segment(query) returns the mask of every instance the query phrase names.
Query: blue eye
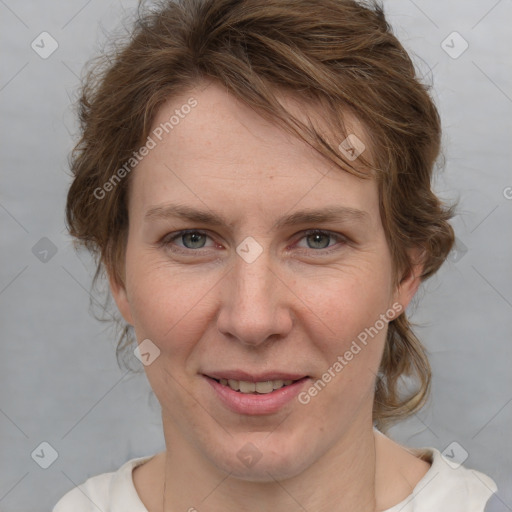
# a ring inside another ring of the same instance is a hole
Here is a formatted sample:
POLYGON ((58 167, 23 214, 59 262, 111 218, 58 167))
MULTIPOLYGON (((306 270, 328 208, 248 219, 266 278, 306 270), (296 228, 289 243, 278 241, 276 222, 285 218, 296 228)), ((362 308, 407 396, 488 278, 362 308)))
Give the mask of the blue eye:
POLYGON ((331 237, 330 234, 321 232, 314 232, 316 233, 309 234, 304 237, 307 241, 308 247, 314 249, 323 249, 329 246, 331 237))
MULTIPOLYGON (((168 234, 161 240, 160 245, 174 252, 190 253, 197 250, 215 248, 216 244, 207 232, 200 230, 194 230, 190 229, 168 234), (206 245, 209 239, 211 244, 206 245)), ((302 252, 305 250, 320 255, 332 252, 339 249, 347 240, 343 235, 327 231, 316 229, 312 229, 302 233, 302 235, 294 246, 302 252), (300 244, 304 239, 306 242, 306 246, 300 244)))
POLYGON ((206 241, 206 237, 204 234, 197 232, 193 232, 189 233, 181 234, 181 240, 186 247, 190 249, 196 249, 204 247, 206 241))
POLYGON ((191 249, 191 250, 204 248, 206 243, 206 239, 210 238, 205 232, 196 230, 190 230, 186 231, 182 231, 175 234, 172 237, 163 239, 163 245, 170 245, 176 241, 176 240, 181 239, 182 244, 185 249, 191 249))
POLYGON ((341 235, 327 231, 317 230, 308 230, 303 236, 300 240, 306 240, 307 246, 306 248, 310 249, 314 249, 319 251, 324 249, 328 249, 335 246, 337 244, 330 244, 334 240, 343 243, 347 240, 341 235))

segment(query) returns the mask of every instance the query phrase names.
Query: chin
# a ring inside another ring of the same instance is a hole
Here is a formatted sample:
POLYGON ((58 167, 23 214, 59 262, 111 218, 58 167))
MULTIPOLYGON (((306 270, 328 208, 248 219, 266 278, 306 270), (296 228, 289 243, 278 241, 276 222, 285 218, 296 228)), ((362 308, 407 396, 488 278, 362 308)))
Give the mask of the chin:
POLYGON ((297 438, 294 442, 288 435, 286 440, 277 437, 273 443, 267 442, 253 442, 248 436, 241 436, 240 440, 232 441, 223 453, 210 454, 215 465, 224 472, 229 473, 231 477, 250 482, 275 482, 275 480, 286 480, 297 476, 314 464, 321 454, 315 455, 319 449, 312 444, 310 439, 306 439, 301 443, 297 438), (233 446, 240 447, 233 451, 233 446))

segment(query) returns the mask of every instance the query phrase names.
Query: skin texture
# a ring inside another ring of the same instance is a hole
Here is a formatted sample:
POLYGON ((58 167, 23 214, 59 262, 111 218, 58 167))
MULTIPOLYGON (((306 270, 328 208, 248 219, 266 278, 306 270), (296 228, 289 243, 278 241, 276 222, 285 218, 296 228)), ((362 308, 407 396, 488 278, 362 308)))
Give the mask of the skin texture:
MULTIPOLYGON (((235 511, 356 510, 364 512, 388 508, 405 498, 430 465, 372 429, 373 388, 386 336, 385 327, 305 406, 294 399, 276 413, 258 416, 236 414, 221 404, 202 374, 218 370, 235 369, 255 373, 276 370, 310 376, 308 387, 325 373, 359 335, 397 302, 404 310, 420 284, 418 267, 394 288, 391 277, 392 263, 379 213, 377 183, 360 179, 336 168, 307 145, 260 117, 215 83, 205 83, 161 107, 154 122, 155 128, 193 95, 198 104, 144 158, 131 175, 125 285, 110 280, 113 296, 125 320, 134 326, 138 341, 149 339, 160 349, 160 355, 144 370, 160 403, 167 449, 133 472, 137 492, 150 512, 161 511, 165 479, 165 510, 235 511), (328 206, 348 207, 366 212, 362 220, 346 219, 279 227, 275 224, 281 216, 328 206), (172 203, 216 213, 228 220, 225 226, 175 218, 144 220, 149 208, 172 203), (263 249, 256 261, 248 263, 235 252, 238 245, 250 235, 263 249), (247 468, 236 455, 250 441, 262 455, 257 463, 247 468), (206 232, 205 245, 178 237, 172 242, 169 235, 187 228, 206 232), (318 239, 303 232, 316 228, 329 232, 318 239)), ((366 135, 356 120, 346 117, 350 127, 363 142, 366 135)), ((299 115, 306 109, 284 95, 282 101, 299 115)))

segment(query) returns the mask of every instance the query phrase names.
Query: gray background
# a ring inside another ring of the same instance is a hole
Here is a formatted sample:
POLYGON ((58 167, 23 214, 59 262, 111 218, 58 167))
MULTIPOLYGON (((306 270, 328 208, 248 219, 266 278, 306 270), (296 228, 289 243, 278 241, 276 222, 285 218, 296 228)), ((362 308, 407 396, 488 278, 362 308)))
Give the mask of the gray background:
MULTIPOLYGON (((63 214, 69 178, 66 161, 77 130, 71 107, 83 64, 96 53, 107 32, 120 27, 120 19, 136 6, 136 1, 57 1, 47 2, 0 0, 2 67, 0 83, 2 166, 0 208, 2 263, 0 270, 0 308, 2 335, 0 366, 0 509, 5 512, 49 510, 63 494, 92 475, 116 469, 128 459, 164 449, 159 407, 144 376, 128 374, 116 366, 114 333, 88 313, 93 265, 87 254, 76 254, 64 229, 63 214), (42 31, 48 31, 60 46, 44 60, 30 46, 42 31), (45 440, 58 452, 58 457, 48 469, 42 469, 30 455, 45 440), (43 255, 39 240, 49 238, 58 252, 43 255)), ((446 166, 436 179, 436 189, 445 200, 460 198, 459 214, 453 221, 459 245, 437 276, 426 282, 409 311, 431 356, 434 373, 433 400, 419 415, 391 430, 392 437, 410 446, 433 446, 442 450, 455 440, 469 455, 464 464, 489 474, 501 488, 489 508, 496 511, 512 510, 512 371, 512 288, 511 253, 512 174, 510 170, 512 102, 512 75, 510 58, 512 6, 510 0, 442 1, 385 0, 384 4, 398 37, 413 54, 418 67, 434 85, 434 95, 443 117, 446 166), (452 35, 442 47, 443 41, 456 30, 470 46, 456 59, 462 43, 452 35)))

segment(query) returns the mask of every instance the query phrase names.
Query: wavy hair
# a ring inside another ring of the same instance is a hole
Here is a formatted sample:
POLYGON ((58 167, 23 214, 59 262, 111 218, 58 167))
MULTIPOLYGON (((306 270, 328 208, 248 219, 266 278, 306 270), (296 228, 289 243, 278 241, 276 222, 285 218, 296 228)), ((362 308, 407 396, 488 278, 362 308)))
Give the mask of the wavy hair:
MULTIPOLYGON (((177 0, 161 2, 151 7, 140 7, 128 38, 95 61, 84 77, 79 100, 80 138, 69 159, 73 178, 67 197, 66 223, 78 246, 84 246, 94 254, 97 267, 93 283, 106 271, 119 283, 124 283, 124 259, 128 227, 127 203, 131 174, 122 180, 99 201, 94 191, 103 186, 147 139, 157 110, 164 102, 190 90, 204 80, 216 80, 235 97, 301 139, 346 172, 377 180, 382 221, 393 260, 393 279, 396 284, 413 269, 408 249, 421 248, 424 281, 438 270, 451 249, 455 238, 449 222, 455 207, 444 205, 431 189, 433 169, 440 152, 441 127, 438 112, 429 93, 429 87, 419 79, 411 58, 392 32, 381 6, 375 2, 358 2, 350 0, 177 0), (339 143, 348 136, 343 119, 349 111, 363 124, 369 138, 372 160, 361 158, 365 172, 339 151, 339 143), (292 93, 306 105, 316 105, 324 114, 334 135, 331 141, 310 121, 306 124, 293 116, 278 100, 278 93, 292 93)), ((404 313, 389 323, 385 348, 376 382, 373 415, 375 425, 381 429, 418 411, 429 395, 431 372, 426 353, 404 313), (404 376, 417 382, 417 390, 405 393, 399 383, 404 376)), ((121 329, 117 350, 118 360, 135 341, 133 328, 119 320, 121 329)))

